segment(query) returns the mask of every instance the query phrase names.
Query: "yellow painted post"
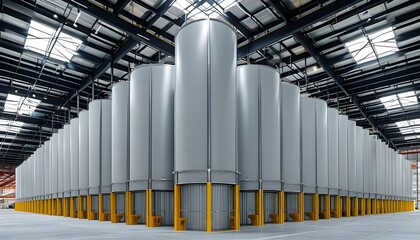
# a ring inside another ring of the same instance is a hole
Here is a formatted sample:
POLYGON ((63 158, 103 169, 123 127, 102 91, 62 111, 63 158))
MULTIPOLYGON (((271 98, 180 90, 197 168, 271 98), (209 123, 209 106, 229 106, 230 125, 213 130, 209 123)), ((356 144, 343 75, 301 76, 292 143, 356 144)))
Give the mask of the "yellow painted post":
POLYGON ((329 220, 331 217, 331 197, 328 193, 328 195, 325 195, 325 202, 324 206, 325 206, 324 214, 324 218, 325 220, 329 220))
POLYGON ((111 223, 117 223, 117 211, 116 194, 117 193, 113 192, 110 194, 110 198, 111 204, 110 202, 111 214, 111 223))
MULTIPOLYGON (((126 191, 126 207, 125 205, 126 213, 126 224, 129 225, 135 224, 132 218, 133 210, 132 196, 132 192, 128 191, 127 193, 126 191)), ((146 227, 147 225, 147 215, 146 217, 146 227)), ((147 205, 147 198, 146 200, 146 207, 147 205)), ((146 209, 146 213, 148 211, 147 207, 146 209)), ((147 196, 147 192, 146 190, 146 194, 147 196)))
POLYGON ((312 219, 310 219, 316 221, 319 220, 319 194, 316 193, 312 195, 312 219))
POLYGON ((92 195, 89 194, 87 197, 87 219, 90 220, 94 220, 94 216, 92 208, 93 208, 92 203, 93 205, 92 200, 92 195))
POLYGON ((263 226, 264 224, 264 214, 263 197, 263 190, 261 189, 259 189, 256 194, 256 226, 263 226))
POLYGON ((77 197, 78 205, 78 219, 84 219, 84 215, 83 204, 84 206, 83 200, 83 196, 78 195, 80 196, 77 197))
POLYGON ((179 231, 180 211, 181 204, 180 203, 180 196, 181 198, 180 191, 180 186, 176 184, 174 186, 174 229, 175 231, 179 231))
POLYGON ((350 217, 351 215, 351 205, 350 196, 346 196, 346 217, 350 217))
POLYGON ((366 202, 364 198, 361 198, 360 203, 360 216, 365 216, 366 212, 366 208, 365 204, 366 202))
POLYGON ((353 200, 353 207, 352 216, 358 216, 358 197, 354 197, 353 200))
POLYGON ((278 195, 278 212, 279 218, 278 223, 280 224, 284 224, 285 220, 285 203, 284 198, 285 200, 285 196, 284 192, 279 192, 278 195))
POLYGON ((298 195, 298 213, 299 217, 298 218, 298 222, 303 222, 304 220, 304 194, 303 192, 299 192, 298 195))
POLYGON ((209 182, 207 182, 206 189, 206 231, 208 232, 212 232, 212 184, 209 182))
POLYGON ((103 195, 101 194, 99 194, 98 199, 98 217, 99 221, 105 221, 104 210, 103 199, 103 195))
POLYGON ((57 216, 61 216, 63 215, 62 210, 62 198, 58 198, 57 201, 57 216))
POLYGON ((234 201, 233 205, 234 211, 235 217, 234 215, 235 221, 234 230, 235 230, 239 231, 241 223, 240 218, 240 207, 239 190, 239 184, 237 184, 233 187, 234 195, 234 201))
POLYGON ((71 196, 69 200, 70 200, 69 207, 69 212, 70 210, 69 215, 70 218, 75 218, 75 214, 73 213, 75 213, 74 204, 74 197, 71 196))
POLYGON ((333 214, 331 215, 335 218, 340 218, 341 208, 340 210, 341 202, 341 197, 337 195, 338 196, 333 197, 335 198, 335 207, 333 211, 332 212, 333 214))
POLYGON ((153 214, 152 197, 152 189, 147 189, 146 192, 146 226, 149 227, 154 227, 153 218, 153 214))
POLYGON ((65 217, 69 217, 69 213, 68 200, 67 198, 63 198, 63 216, 65 217))

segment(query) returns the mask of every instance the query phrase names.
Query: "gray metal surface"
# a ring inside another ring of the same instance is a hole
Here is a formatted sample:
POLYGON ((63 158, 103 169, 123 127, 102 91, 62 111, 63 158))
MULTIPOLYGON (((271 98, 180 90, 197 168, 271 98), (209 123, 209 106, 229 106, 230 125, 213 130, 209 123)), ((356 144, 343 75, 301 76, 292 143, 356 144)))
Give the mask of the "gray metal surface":
POLYGON ((171 65, 161 65, 154 64, 138 66, 131 74, 130 93, 130 172, 129 191, 135 191, 149 189, 168 190, 173 189, 174 153, 174 95, 175 67, 171 65))
POLYGON ((126 185, 129 178, 129 130, 129 111, 130 107, 129 100, 130 98, 129 93, 130 82, 119 82, 112 87, 112 158, 111 163, 112 178, 112 192, 124 192, 128 189, 126 185))
POLYGON ((241 190, 256 190, 260 188, 260 181, 262 184, 262 188, 266 190, 281 190, 281 186, 280 145, 280 104, 279 75, 277 71, 273 68, 261 65, 242 65, 237 68, 237 73, 238 139, 238 166, 239 164, 241 190))
POLYGON ((57 194, 58 190, 58 183, 57 185, 58 179, 57 152, 57 145, 58 137, 58 133, 53 133, 53 134, 50 147, 50 153, 51 167, 50 171, 51 179, 51 186, 52 184, 51 194, 57 194))
POLYGON ((300 89, 295 85, 282 82, 281 81, 280 86, 281 124, 280 132, 281 134, 281 168, 282 170, 281 175, 284 182, 284 191, 297 192, 301 190, 301 176, 300 153, 300 89))
POLYGON ((356 144, 356 122, 354 121, 349 121, 347 125, 347 147, 348 175, 348 183, 349 191, 353 193, 357 192, 356 191, 356 151, 357 153, 356 144))
POLYGON ((301 151, 302 182, 304 185, 304 192, 309 193, 315 193, 317 190, 324 194, 328 193, 328 177, 327 132, 327 105, 325 101, 317 99, 302 97, 300 100, 301 106, 300 104, 301 145, 300 147, 301 151))
POLYGON ((58 181, 57 179, 58 187, 58 191, 59 197, 63 197, 64 189, 64 177, 63 179, 64 174, 64 170, 63 153, 63 147, 64 133, 64 129, 60 129, 58 130, 57 149, 57 155, 58 181))
POLYGON ((152 196, 153 202, 153 216, 161 216, 162 218, 162 223, 161 221, 162 226, 173 226, 174 221, 173 216, 173 209, 174 209, 173 205, 174 201, 173 196, 173 191, 163 191, 158 190, 158 191, 152 191, 153 197, 152 196))
MULTIPOLYGON (((136 191, 135 193, 134 191, 132 195, 133 199, 133 213, 139 215, 140 215, 139 223, 141 224, 145 224, 146 216, 146 191, 136 191)), ((164 218, 163 221, 165 220, 164 218)))
POLYGON ((112 100, 102 100, 101 103, 101 190, 100 188, 101 193, 111 193, 111 174, 112 144, 112 123, 111 125, 112 117, 112 100))
POLYGON ((89 110, 88 114, 89 116, 88 121, 89 129, 89 146, 88 153, 89 157, 88 159, 89 171, 88 178, 89 194, 94 195, 99 194, 100 185, 101 157, 101 100, 95 100, 89 103, 89 110))
POLYGON ((68 124, 64 125, 63 140, 63 180, 64 196, 66 197, 70 197, 71 185, 71 181, 70 177, 71 173, 70 158, 70 126, 71 125, 68 124))
POLYGON ((335 190, 339 188, 339 177, 338 146, 338 110, 334 108, 328 108, 327 112, 328 134, 328 184, 331 192, 338 193, 335 190))
POLYGON ((79 194, 84 196, 88 194, 89 179, 89 150, 88 152, 89 146, 89 111, 81 111, 79 114, 79 190, 79 194))
POLYGON ((71 175, 70 180, 71 196, 77 196, 79 191, 79 137, 79 119, 77 118, 73 118, 70 122, 70 171, 71 175))
MULTIPOLYGON (((362 127, 356 126, 356 135, 355 140, 356 138, 355 144, 356 142, 356 169, 355 174, 356 172, 356 179, 355 177, 356 183, 356 192, 360 194, 363 193, 364 177, 364 167, 363 163, 364 159, 364 149, 366 145, 365 140, 364 131, 362 127)), ((358 196, 361 197, 363 196, 358 196)))
POLYGON ((344 194, 347 195, 348 187, 348 165, 347 160, 348 156, 347 151, 347 131, 348 117, 344 115, 339 115, 338 121, 338 129, 339 137, 338 141, 339 161, 339 182, 340 194, 344 194))
POLYGON ((175 39, 176 84, 175 101, 175 170, 178 183, 204 183, 208 181, 208 169, 210 169, 210 181, 220 183, 236 184, 237 158, 235 152, 236 143, 235 130, 235 103, 236 43, 236 35, 231 27, 219 21, 209 20, 202 20, 185 25, 178 33, 175 39))

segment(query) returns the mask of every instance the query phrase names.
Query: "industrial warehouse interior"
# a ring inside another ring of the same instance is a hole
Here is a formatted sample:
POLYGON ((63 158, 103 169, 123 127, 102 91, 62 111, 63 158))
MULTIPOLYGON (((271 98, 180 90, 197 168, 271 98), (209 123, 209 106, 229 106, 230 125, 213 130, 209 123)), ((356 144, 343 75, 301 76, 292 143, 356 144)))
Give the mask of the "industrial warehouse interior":
POLYGON ((419 186, 420 123, 420 1, 410 0, 0 0, 0 237, 6 239, 297 239, 420 239, 419 186))

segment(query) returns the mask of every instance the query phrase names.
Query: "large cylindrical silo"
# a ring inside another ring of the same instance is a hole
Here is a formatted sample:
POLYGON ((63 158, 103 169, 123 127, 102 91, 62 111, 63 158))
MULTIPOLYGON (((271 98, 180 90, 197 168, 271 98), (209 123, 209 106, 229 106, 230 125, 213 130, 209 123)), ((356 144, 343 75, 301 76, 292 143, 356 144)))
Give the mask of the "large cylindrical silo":
POLYGON ((280 144, 280 81, 278 72, 273 68, 261 65, 242 65, 237 68, 237 97, 238 151, 238 159, 239 171, 241 172, 240 179, 241 212, 246 213, 241 219, 241 224, 251 224, 252 220, 248 217, 249 213, 257 218, 256 225, 263 225, 264 222, 277 222, 277 218, 270 217, 270 215, 279 216, 278 201, 279 192, 283 189, 281 187, 280 144), (268 201, 273 198, 275 201, 268 201), (265 204, 256 204, 260 202, 265 204))
POLYGON ((326 208, 321 208, 320 205, 325 206, 325 197, 320 195, 324 195, 328 194, 328 159, 327 136, 327 104, 324 100, 305 97, 301 97, 300 102, 300 106, 301 146, 301 159, 302 175, 303 191, 305 194, 305 211, 310 219, 315 220, 319 220, 320 209, 323 214, 330 211, 325 211, 326 208))
POLYGON ((298 86, 289 83, 281 82, 280 85, 280 128, 281 138, 280 142, 281 158, 281 176, 283 184, 283 191, 285 192, 286 204, 286 213, 287 220, 299 221, 303 221, 304 216, 303 203, 303 193, 301 183, 300 145, 300 90, 298 86), (292 220, 290 215, 295 216, 292 220))
MULTIPOLYGON (((104 205, 103 197, 99 195, 103 193, 110 194, 111 170, 111 100, 107 99, 103 99, 101 100, 94 100, 89 105, 89 184, 88 219, 92 220, 98 218, 103 221, 104 209, 103 205, 110 206, 108 201, 104 205)), ((110 212, 108 208, 106 212, 110 212)))
MULTIPOLYGON (((173 199, 173 189, 174 183, 173 179, 174 163, 174 101, 175 67, 171 65, 149 64, 151 65, 142 65, 133 70, 130 79, 130 154, 129 196, 132 200, 132 206, 128 206, 130 215, 135 215, 146 216, 139 219, 139 223, 145 223, 150 227, 154 218, 160 218, 162 225, 173 225, 173 202, 166 199, 173 199)), ((134 224, 138 223, 137 221, 129 221, 128 224, 134 224)))
POLYGON ((71 178, 70 151, 70 124, 65 124, 64 126, 63 139, 63 177, 64 196, 63 201, 63 216, 65 217, 69 217, 70 215, 70 207, 71 185, 71 178))
MULTIPOLYGON (((63 151, 63 149, 64 129, 60 129, 58 130, 57 147, 57 158, 58 178, 58 197, 60 200, 63 196, 64 190, 64 174, 63 151)), ((59 209, 57 211, 57 215, 61 216, 62 214, 62 204, 61 199, 58 204, 59 209)))
POLYGON ((121 220, 127 221, 124 217, 125 211, 125 194, 127 190, 127 183, 129 179, 129 131, 129 118, 130 114, 129 111, 130 107, 129 103, 130 95, 130 82, 120 82, 115 84, 112 88, 112 150, 111 169, 112 173, 111 198, 111 222, 118 222, 121 220))
POLYGON ((57 207, 58 187, 58 183, 57 185, 58 179, 58 171, 57 158, 58 148, 57 150, 58 142, 58 133, 53 133, 51 141, 49 154, 50 162, 50 167, 51 165, 50 172, 51 179, 52 189, 51 187, 52 192, 51 211, 51 215, 56 215, 57 213, 57 207))
POLYGON ((329 168, 328 172, 329 190, 330 195, 338 195, 339 183, 339 165, 338 136, 339 131, 338 126, 338 110, 334 108, 328 108, 327 114, 328 116, 328 161, 329 168))
POLYGON ((349 193, 351 197, 355 197, 356 187, 356 151, 357 153, 356 146, 356 125, 355 121, 349 120, 347 126, 347 153, 348 175, 348 181, 349 193))
POLYGON ((46 214, 50 214, 49 209, 49 205, 51 197, 51 185, 50 166, 49 152, 50 140, 49 140, 45 142, 44 147, 43 157, 44 161, 44 180, 45 192, 45 196, 46 200, 44 206, 44 213, 46 214))
MULTIPOLYGON (((237 158, 235 151, 236 142, 235 131, 235 92, 237 36, 234 30, 227 24, 221 21, 207 19, 186 23, 180 30, 175 38, 176 76, 175 109, 175 181, 182 190, 181 204, 182 212, 175 211, 175 229, 179 229, 178 218, 188 218, 186 229, 203 230, 218 230, 230 228, 230 218, 233 211, 233 186, 238 183, 237 178, 238 173, 237 158), (215 197, 219 197, 218 202, 215 197)), ((239 221, 239 216, 234 219, 239 221)))
POLYGON ((89 123, 89 111, 84 110, 79 113, 79 194, 77 202, 78 206, 78 218, 82 219, 87 217, 87 199, 89 183, 89 123))
POLYGON ((356 196, 359 198, 363 198, 363 191, 364 177, 363 173, 364 167, 363 168, 364 154, 364 148, 368 143, 365 142, 365 140, 364 131, 362 127, 356 126, 356 132, 355 136, 356 142, 355 140, 356 146, 356 172, 355 170, 356 176, 356 196))
POLYGON ((77 211, 78 207, 77 202, 77 198, 79 194, 79 118, 74 118, 70 120, 70 174, 71 172, 70 181, 71 194, 70 203, 70 217, 75 218, 77 217, 77 211))

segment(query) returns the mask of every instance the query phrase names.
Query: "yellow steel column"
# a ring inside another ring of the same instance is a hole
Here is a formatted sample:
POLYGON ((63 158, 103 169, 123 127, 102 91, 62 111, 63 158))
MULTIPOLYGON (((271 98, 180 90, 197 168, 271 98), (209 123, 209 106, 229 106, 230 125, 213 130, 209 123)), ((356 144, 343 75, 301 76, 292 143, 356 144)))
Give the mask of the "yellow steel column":
POLYGON ((351 205, 350 196, 346 196, 346 217, 350 217, 351 215, 351 205))
MULTIPOLYGON (((127 193, 126 191, 126 205, 125 207, 126 211, 125 216, 126 214, 126 224, 129 225, 135 224, 132 218, 133 213, 132 192, 128 191, 127 193)), ((146 227, 147 225, 147 214, 146 216, 146 227)), ((147 208, 146 206, 146 212, 146 214, 148 210, 147 208)), ((147 198, 146 200, 146 205, 147 207, 147 198)), ((147 190, 146 192, 146 197, 147 195, 147 190)))
POLYGON ((99 221, 105 221, 104 210, 103 199, 103 195, 101 194, 99 194, 98 199, 98 217, 99 221))
POLYGON ((331 213, 331 197, 328 193, 328 195, 325 195, 325 201, 324 208, 325 206, 324 213, 324 218, 325 220, 329 220, 331 216, 330 217, 331 213))
POLYGON ((332 212, 332 216, 335 218, 340 218, 341 211, 340 206, 341 208, 341 197, 337 195, 337 196, 334 197, 335 201, 335 207, 333 211, 332 212))
POLYGON ((256 194, 256 202, 255 200, 256 206, 256 226, 263 226, 264 224, 264 214, 263 197, 263 190, 261 189, 259 189, 256 194))
POLYGON ((77 216, 75 216, 74 201, 74 197, 71 196, 70 198, 70 202, 69 205, 70 203, 69 210, 70 211, 69 214, 70 218, 74 218, 77 216))
POLYGON ((207 232, 211 232, 212 230, 212 184, 209 182, 207 182, 206 189, 206 230, 207 232))
POLYGON ((57 216, 61 216, 63 215, 62 210, 62 198, 58 198, 57 201, 57 216))
POLYGON ((371 215, 372 213, 372 205, 371 200, 372 199, 368 198, 366 200, 366 211, 367 209, 366 213, 367 215, 371 215))
POLYGON ((111 201, 110 205, 111 211, 111 223, 117 223, 117 207, 116 198, 116 194, 115 192, 111 192, 110 197, 110 201, 111 201))
POLYGON ((89 194, 87 197, 87 219, 90 220, 94 220, 93 208, 92 203, 93 205, 92 200, 92 195, 89 194))
POLYGON ((180 200, 181 194, 180 190, 181 190, 179 185, 175 184, 174 187, 174 229, 175 231, 179 231, 180 230, 179 226, 180 216, 180 211, 181 205, 180 200))
POLYGON ((361 198, 360 201, 360 216, 365 216, 366 212, 365 202, 366 204, 366 202, 364 198, 361 198))
POLYGON ((319 220, 319 194, 316 193, 312 195, 312 219, 310 219, 316 221, 319 220))
POLYGON ((68 198, 63 198, 63 216, 65 217, 69 217, 69 211, 68 202, 68 198))
POLYGON ((234 225, 233 230, 240 230, 240 188, 239 184, 235 184, 233 189, 234 193, 234 225))
POLYGON ((84 212, 83 207, 84 203, 83 200, 83 196, 78 195, 80 196, 77 197, 78 205, 78 219, 84 219, 84 212))
POLYGON ((299 192, 298 195, 298 222, 303 222, 304 220, 304 194, 303 192, 299 192))
POLYGON ((353 207, 352 216, 358 216, 358 197, 354 197, 353 200, 353 207))
POLYGON ((149 227, 154 227, 153 220, 153 215, 152 208, 153 210, 152 201, 152 191, 151 189, 147 189, 146 192, 146 226, 149 227))
POLYGON ((279 192, 278 195, 278 223, 280 224, 284 224, 285 220, 285 203, 284 198, 285 200, 285 196, 284 192, 279 192))

